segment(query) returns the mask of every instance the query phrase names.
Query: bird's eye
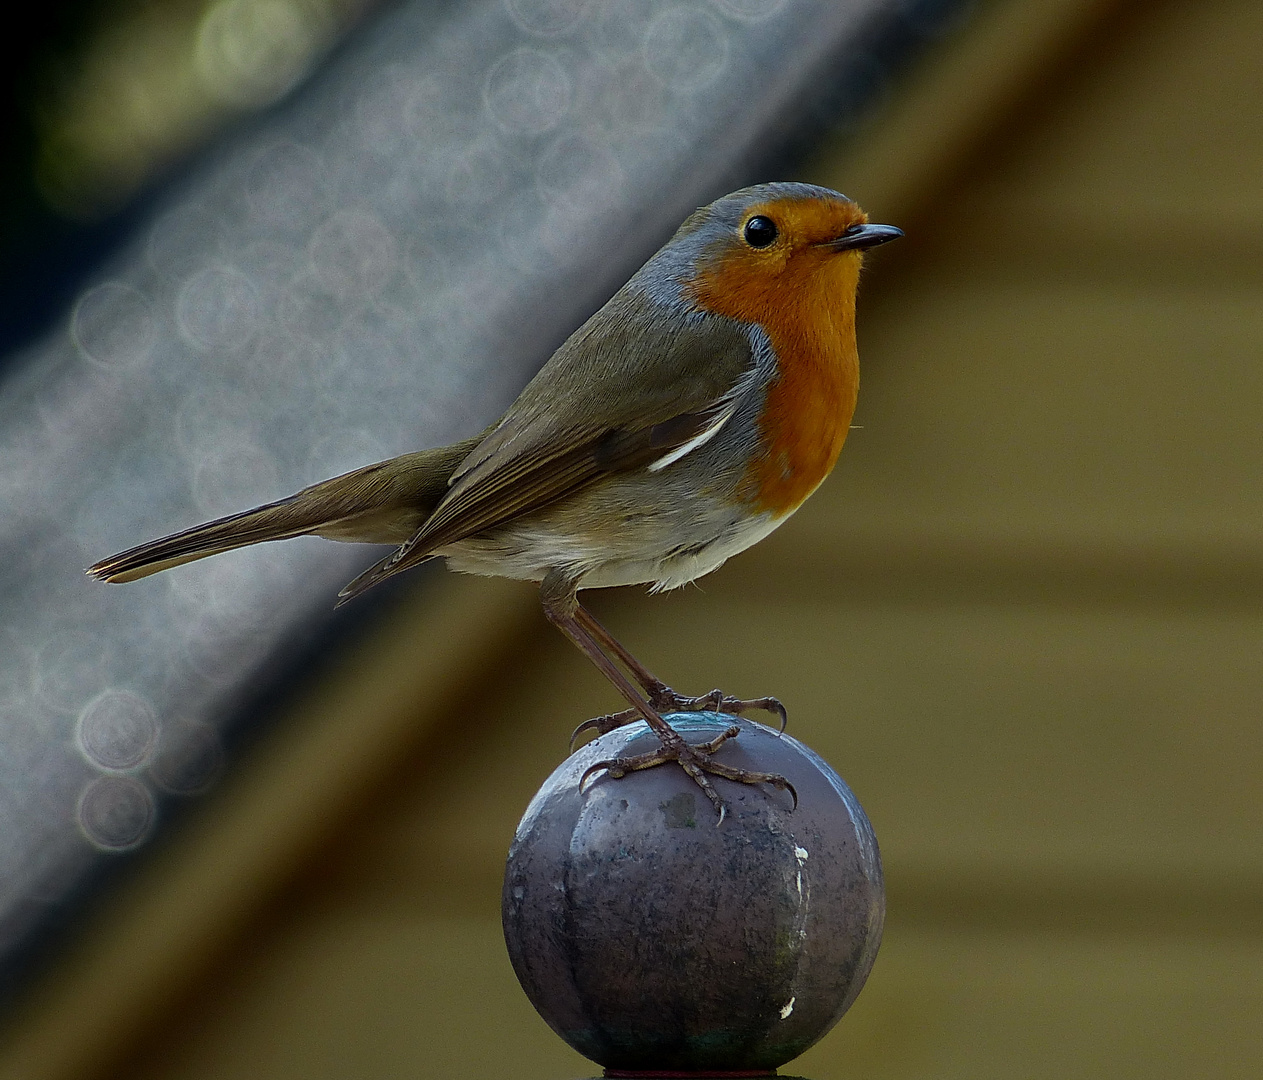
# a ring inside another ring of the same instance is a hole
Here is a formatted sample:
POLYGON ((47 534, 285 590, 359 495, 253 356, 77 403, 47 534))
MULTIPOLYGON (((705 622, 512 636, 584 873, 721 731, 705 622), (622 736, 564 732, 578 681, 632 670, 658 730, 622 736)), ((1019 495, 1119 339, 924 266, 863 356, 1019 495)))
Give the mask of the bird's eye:
POLYGON ((773 221, 762 215, 751 217, 744 227, 743 234, 747 243, 754 248, 766 248, 776 240, 778 235, 778 230, 773 221))

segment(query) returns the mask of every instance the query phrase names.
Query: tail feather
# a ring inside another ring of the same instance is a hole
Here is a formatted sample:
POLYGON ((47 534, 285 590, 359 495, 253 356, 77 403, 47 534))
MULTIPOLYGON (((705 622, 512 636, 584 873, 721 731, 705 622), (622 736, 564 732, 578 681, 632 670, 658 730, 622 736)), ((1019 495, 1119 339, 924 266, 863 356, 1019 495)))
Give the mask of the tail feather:
MULTIPOLYGON (((340 607, 361 595, 369 589, 396 573, 402 558, 407 551, 406 544, 367 569, 346 585, 338 594, 335 607, 340 607)), ((414 561, 407 567, 409 568, 435 556, 429 555, 414 561)))
POLYGON ((311 532, 319 523, 302 507, 303 494, 298 494, 287 499, 196 526, 178 533, 142 544, 94 564, 86 572, 94 578, 111 583, 129 582, 192 561, 259 542, 289 538, 311 532))
POLYGON ((195 560, 256 543, 314 534, 339 541, 400 544, 412 536, 446 492, 448 478, 477 443, 477 439, 381 462, 317 484, 287 498, 190 528, 140 545, 94 564, 86 572, 98 580, 114 583, 128 582, 195 560))

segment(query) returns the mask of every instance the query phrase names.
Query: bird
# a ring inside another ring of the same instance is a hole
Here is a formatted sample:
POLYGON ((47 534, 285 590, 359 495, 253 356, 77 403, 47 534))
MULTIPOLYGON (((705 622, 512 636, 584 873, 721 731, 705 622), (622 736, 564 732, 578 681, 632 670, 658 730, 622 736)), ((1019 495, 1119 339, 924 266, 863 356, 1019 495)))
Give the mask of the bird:
POLYGON ((828 188, 799 182, 773 182, 742 188, 692 212, 663 246, 552 355, 495 424, 465 441, 395 457, 307 487, 294 495, 133 547, 87 568, 91 578, 119 584, 242 546, 308 534, 339 541, 395 545, 395 550, 350 582, 337 596, 340 605, 399 573, 439 556, 455 571, 537 582, 544 614, 610 681, 629 707, 579 726, 604 732, 643 717, 660 742, 654 751, 599 761, 584 773, 580 786, 602 770, 611 777, 676 761, 703 791, 723 820, 724 805, 710 777, 771 786, 798 796, 782 776, 737 768, 715 758, 720 747, 740 732, 735 724, 704 745, 690 744, 665 721, 664 714, 707 709, 734 716, 755 708, 786 715, 777 698, 737 699, 716 690, 696 698, 679 694, 650 672, 581 604, 579 590, 639 584, 657 593, 691 583, 768 535, 794 513, 832 470, 848 434, 857 398, 859 373, 855 325, 856 289, 865 252, 904 234, 895 226, 872 223, 854 200, 828 188))

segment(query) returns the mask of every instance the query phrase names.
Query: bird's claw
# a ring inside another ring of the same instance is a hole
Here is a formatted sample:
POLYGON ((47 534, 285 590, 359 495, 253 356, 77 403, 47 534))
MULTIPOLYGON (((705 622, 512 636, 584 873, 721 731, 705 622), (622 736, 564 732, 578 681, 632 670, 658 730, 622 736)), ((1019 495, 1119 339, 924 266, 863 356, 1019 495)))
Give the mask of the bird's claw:
POLYGON ((666 686, 651 695, 651 704, 661 713, 703 711, 711 711, 741 716, 750 711, 766 711, 776 714, 780 721, 780 733, 784 732, 787 725, 787 711, 778 698, 768 696, 751 699, 743 699, 730 695, 726 695, 718 688, 698 697, 686 697, 666 686))
MULTIPOLYGON (((740 716, 750 711, 766 711, 776 715, 780 722, 778 734, 783 734, 787 725, 787 711, 779 699, 769 696, 751 699, 741 699, 724 693, 719 689, 714 689, 707 694, 695 697, 686 697, 665 686, 650 694, 650 704, 660 714, 710 711, 740 716)), ((636 708, 629 708, 621 711, 589 719, 577 726, 571 734, 568 746, 570 753, 574 751, 577 740, 585 733, 594 731, 600 736, 641 719, 642 715, 636 708)))
POLYGON ((590 731, 596 731, 599 737, 622 726, 643 718, 638 710, 630 708, 619 712, 592 718, 583 722, 576 727, 570 736, 569 745, 569 752, 573 753, 577 739, 583 734, 590 731))
POLYGON ((765 711, 776 715, 780 720, 778 734, 783 734, 786 729, 788 720, 786 708, 779 699, 769 696, 752 699, 740 699, 726 695, 720 703, 719 711, 739 715, 749 711, 765 711))
POLYGON ((584 793, 593 777, 603 771, 612 779, 619 779, 631 772, 659 766, 673 761, 677 762, 703 791, 716 810, 718 817, 717 824, 722 823, 726 814, 726 806, 709 779, 712 775, 740 783, 753 784, 765 783, 791 795, 793 811, 797 809, 798 801, 796 790, 786 778, 778 774, 758 772, 732 767, 713 760, 714 753, 727 741, 738 736, 741 729, 733 724, 707 743, 690 744, 681 739, 666 741, 656 749, 642 754, 601 760, 588 767, 580 778, 579 791, 584 793))

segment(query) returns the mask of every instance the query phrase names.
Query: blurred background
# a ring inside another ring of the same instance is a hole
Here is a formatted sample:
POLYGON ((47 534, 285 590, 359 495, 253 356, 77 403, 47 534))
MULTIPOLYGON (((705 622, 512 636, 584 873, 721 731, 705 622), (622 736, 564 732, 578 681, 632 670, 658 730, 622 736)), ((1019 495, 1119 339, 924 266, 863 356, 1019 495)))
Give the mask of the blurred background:
POLYGON ((501 1076, 540 1080, 593 1074, 533 1013, 510 971, 499 928, 499 880, 513 827, 578 721, 618 706, 611 688, 543 619, 531 586, 420 571, 333 617, 336 588, 380 553, 305 539, 224 556, 119 589, 87 582, 80 569, 110 552, 385 456, 471 434, 495 416, 555 348, 700 204, 751 181, 800 178, 840 188, 909 237, 873 255, 860 297, 861 407, 837 472, 790 523, 696 587, 653 599, 629 589, 590 596, 593 609, 649 666, 682 691, 780 695, 796 735, 828 757, 865 804, 883 848, 890 915, 869 987, 835 1030, 787 1071, 810 1077, 1256 1077, 1263 1062, 1263 668, 1263 364, 1263 9, 1245 0, 847 0, 395 0, 49 1, 4 46, 0 372, 0 1078, 501 1076))

